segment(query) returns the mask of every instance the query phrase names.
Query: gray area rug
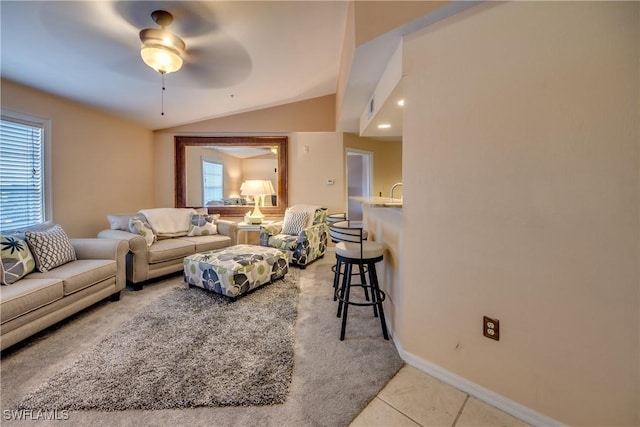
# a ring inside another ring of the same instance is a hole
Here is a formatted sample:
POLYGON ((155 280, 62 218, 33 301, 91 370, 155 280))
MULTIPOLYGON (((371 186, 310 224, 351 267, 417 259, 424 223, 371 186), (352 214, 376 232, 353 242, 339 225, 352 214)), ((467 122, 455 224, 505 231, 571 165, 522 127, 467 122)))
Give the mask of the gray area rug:
MULTIPOLYGON (((370 307, 352 307, 349 311, 349 319, 345 341, 339 341, 340 319, 336 317, 336 305, 333 299, 331 266, 335 260, 334 253, 328 253, 324 259, 314 262, 304 270, 291 269, 291 273, 298 273, 299 297, 295 333, 293 373, 288 395, 284 403, 275 405, 200 407, 179 409, 102 411, 98 410, 69 411, 64 427, 84 427, 91 425, 122 427, 127 426, 151 426, 242 427, 246 426, 279 427, 347 426, 356 417, 403 365, 392 341, 385 341, 382 337, 379 320, 373 317, 370 307)), ((0 365, 0 401, 3 410, 14 408, 29 393, 37 389, 43 382, 73 364, 95 345, 150 304, 179 286, 182 278, 175 276, 146 286, 139 292, 125 291, 119 303, 103 302, 61 323, 2 353, 0 365)), ((2 426, 27 426, 60 425, 60 421, 2 419, 2 426)), ((387 316, 393 320, 393 312, 388 312, 387 316)), ((263 290, 272 291, 271 284, 263 290)))
POLYGON ((152 303, 112 333, 68 368, 57 374, 19 404, 18 409, 47 410, 57 409, 84 410, 93 409, 108 410, 188 408, 202 406, 240 406, 278 404, 284 402, 289 390, 293 366, 294 326, 297 312, 298 288, 290 273, 285 279, 263 286, 233 302, 223 296, 197 288, 177 288, 152 303))

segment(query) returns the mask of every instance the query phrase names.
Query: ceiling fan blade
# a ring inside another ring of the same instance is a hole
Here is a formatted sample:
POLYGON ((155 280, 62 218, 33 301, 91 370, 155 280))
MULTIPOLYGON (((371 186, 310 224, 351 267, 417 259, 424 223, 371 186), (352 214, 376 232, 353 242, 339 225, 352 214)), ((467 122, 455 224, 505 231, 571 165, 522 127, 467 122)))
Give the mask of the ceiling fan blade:
POLYGON ((134 27, 114 25, 98 18, 104 13, 103 2, 77 2, 73 8, 63 8, 57 7, 56 2, 44 2, 41 9, 41 20, 46 31, 68 51, 73 53, 79 62, 84 62, 87 58, 105 68, 123 75, 134 77, 145 67, 139 56, 140 43, 138 37, 138 30, 134 27), (63 21, 68 25, 62 26, 56 24, 63 21), (78 38, 78 31, 83 35, 78 38))
POLYGON ((176 79, 176 84, 212 88, 222 88, 232 86, 245 80, 250 75, 252 68, 252 61, 246 50, 238 43, 229 38, 223 42, 216 43, 206 48, 194 48, 189 51, 182 69, 178 73, 184 73, 184 78, 176 79))

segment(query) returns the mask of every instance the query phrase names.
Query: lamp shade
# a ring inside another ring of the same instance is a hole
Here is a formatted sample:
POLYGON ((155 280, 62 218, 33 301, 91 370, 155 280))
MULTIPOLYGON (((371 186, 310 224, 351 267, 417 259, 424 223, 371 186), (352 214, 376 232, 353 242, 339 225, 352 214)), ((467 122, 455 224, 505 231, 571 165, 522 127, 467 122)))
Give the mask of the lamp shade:
POLYGON ((274 194, 275 192, 274 188, 270 180, 247 180, 242 184, 241 189, 241 195, 246 196, 257 196, 261 195, 274 194))
POLYGON ((260 210, 261 199, 262 199, 264 195, 276 193, 270 180, 246 180, 241 186, 241 195, 246 196, 255 196, 255 204, 254 211, 249 215, 245 217, 248 222, 255 224, 259 224, 263 221, 264 216, 260 210))

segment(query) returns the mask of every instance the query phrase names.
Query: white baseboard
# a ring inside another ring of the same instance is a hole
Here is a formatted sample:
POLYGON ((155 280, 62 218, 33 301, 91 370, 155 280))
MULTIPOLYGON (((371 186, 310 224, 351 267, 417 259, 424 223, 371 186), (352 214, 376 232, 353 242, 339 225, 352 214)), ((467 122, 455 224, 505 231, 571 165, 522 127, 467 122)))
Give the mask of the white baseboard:
MULTIPOLYGON (((548 417, 503 396, 470 381, 443 368, 404 350, 397 340, 395 336, 392 336, 394 343, 402 359, 408 364, 476 398, 505 412, 525 422, 537 427, 567 427, 567 425, 548 417)), ((387 329, 391 330, 390 324, 387 329)))

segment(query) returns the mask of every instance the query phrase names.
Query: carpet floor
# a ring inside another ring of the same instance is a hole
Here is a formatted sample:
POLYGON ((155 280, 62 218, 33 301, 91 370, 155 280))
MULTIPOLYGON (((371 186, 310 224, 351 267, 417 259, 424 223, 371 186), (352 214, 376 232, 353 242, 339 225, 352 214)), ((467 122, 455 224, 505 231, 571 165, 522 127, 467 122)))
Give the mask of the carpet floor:
MULTIPOLYGON (((96 410, 74 410, 66 414, 65 426, 99 425, 104 426, 183 426, 347 426, 398 370, 403 364, 392 342, 383 340, 378 319, 372 317, 370 307, 354 307, 350 312, 346 340, 339 341, 340 320, 335 315, 336 306, 332 296, 332 274, 330 269, 334 255, 330 255, 299 272, 298 285, 300 290, 295 328, 294 363, 289 393, 282 405, 203 407, 177 409, 104 411, 96 410)), ((48 421, 7 419, 5 410, 12 408, 28 394, 74 363, 122 325, 151 304, 180 285, 181 276, 174 276, 165 280, 147 285, 141 292, 125 292, 121 301, 100 303, 4 352, 0 364, 1 405, 3 410, 3 425, 43 425, 48 421)))
POLYGON ((110 411, 134 409, 172 409, 205 406, 245 406, 283 403, 288 393, 293 367, 294 343, 294 328, 297 311, 298 291, 296 280, 299 272, 294 270, 284 279, 259 288, 232 302, 224 296, 198 288, 192 288, 182 285, 154 301, 111 333, 69 367, 59 372, 19 403, 17 409, 46 410, 62 409, 81 410, 95 409, 110 411))

